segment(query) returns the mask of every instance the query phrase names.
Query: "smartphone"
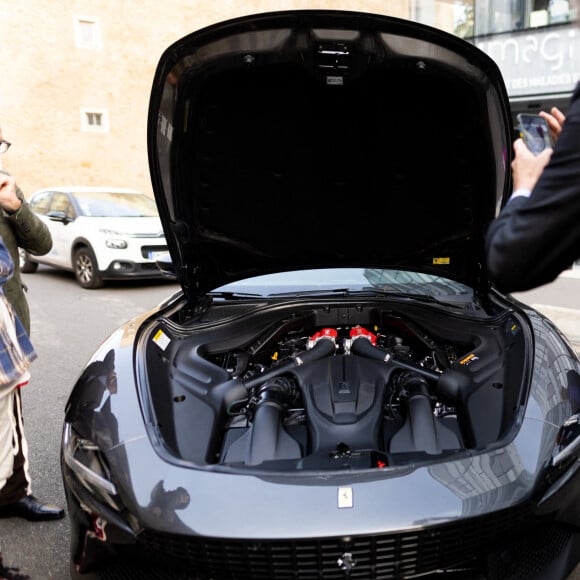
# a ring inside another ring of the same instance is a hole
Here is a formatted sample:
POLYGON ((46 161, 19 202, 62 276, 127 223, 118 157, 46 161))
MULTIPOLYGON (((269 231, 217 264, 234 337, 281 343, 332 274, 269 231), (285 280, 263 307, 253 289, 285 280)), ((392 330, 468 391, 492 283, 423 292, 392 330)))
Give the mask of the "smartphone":
POLYGON ((537 155, 546 148, 552 148, 553 146, 547 122, 543 117, 533 114, 518 114, 517 118, 519 125, 519 134, 531 152, 537 155))

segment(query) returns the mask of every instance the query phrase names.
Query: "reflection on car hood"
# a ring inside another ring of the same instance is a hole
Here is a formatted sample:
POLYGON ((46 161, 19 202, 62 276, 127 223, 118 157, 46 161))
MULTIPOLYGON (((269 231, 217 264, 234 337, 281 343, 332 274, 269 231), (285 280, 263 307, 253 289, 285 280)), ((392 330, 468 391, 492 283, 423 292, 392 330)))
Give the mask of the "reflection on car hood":
POLYGON ((507 95, 499 69, 489 57, 469 43, 438 30, 415 23, 381 16, 350 12, 306 10, 255 15, 228 21, 197 31, 170 46, 161 57, 154 78, 148 121, 148 150, 153 187, 177 275, 189 299, 237 279, 284 270, 335 267, 397 268, 437 274, 477 287, 486 284, 483 262, 483 234, 509 188, 507 171, 512 128, 507 95))

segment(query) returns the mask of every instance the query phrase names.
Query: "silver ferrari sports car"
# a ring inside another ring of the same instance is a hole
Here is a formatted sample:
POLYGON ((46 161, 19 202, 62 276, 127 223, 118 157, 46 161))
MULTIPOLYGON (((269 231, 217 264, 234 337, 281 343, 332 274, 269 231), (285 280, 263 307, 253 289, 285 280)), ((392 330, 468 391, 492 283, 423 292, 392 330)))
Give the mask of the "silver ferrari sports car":
POLYGON ((182 289, 107 337, 80 374, 67 403, 62 440, 62 470, 71 523, 71 572, 72 578, 192 580, 487 579, 564 579, 578 563, 580 552, 580 361, 562 333, 546 317, 494 288, 487 275, 482 244, 486 229, 510 194, 512 124, 508 97, 499 69, 488 56, 466 41, 418 23, 365 13, 305 10, 256 14, 212 25, 178 40, 162 53, 153 79, 148 120, 148 152, 152 184, 171 258, 158 266, 178 280, 182 289))

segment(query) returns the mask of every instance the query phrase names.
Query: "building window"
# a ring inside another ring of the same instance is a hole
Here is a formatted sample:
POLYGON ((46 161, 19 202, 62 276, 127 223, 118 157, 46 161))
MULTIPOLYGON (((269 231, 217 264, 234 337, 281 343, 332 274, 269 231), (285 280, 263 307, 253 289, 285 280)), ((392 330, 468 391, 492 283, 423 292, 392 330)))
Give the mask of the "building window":
POLYGON ((81 128, 83 131, 98 132, 108 132, 109 128, 108 117, 107 111, 103 109, 81 109, 81 128))
POLYGON ((533 0, 531 7, 529 26, 534 27, 567 22, 576 18, 575 14, 570 3, 566 0, 533 0))
POLYGON ((463 38, 473 37, 474 33, 474 2, 472 1, 462 1, 454 3, 453 8, 453 29, 449 31, 463 38))
POLYGON ((574 21, 578 16, 574 7, 574 3, 567 0, 475 0, 473 20, 474 26, 474 35, 477 36, 522 30, 554 25, 574 21))
POLYGON ((87 125, 90 127, 101 127, 102 125, 102 120, 103 114, 100 112, 86 112, 87 121, 87 125))
POLYGON ((101 39, 99 23, 95 18, 74 17, 74 26, 76 45, 78 48, 89 49, 99 49, 101 46, 101 39))

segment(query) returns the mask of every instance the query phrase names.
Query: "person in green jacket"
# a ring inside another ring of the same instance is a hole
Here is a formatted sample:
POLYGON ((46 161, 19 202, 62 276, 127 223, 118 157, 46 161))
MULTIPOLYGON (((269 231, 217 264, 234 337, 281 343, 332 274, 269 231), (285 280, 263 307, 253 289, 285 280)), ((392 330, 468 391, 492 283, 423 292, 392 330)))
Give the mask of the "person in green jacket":
MULTIPOLYGON (((52 237, 46 225, 30 209, 21 190, 17 186, 13 177, 0 169, 0 234, 14 262, 14 270, 12 278, 3 286, 5 294, 21 321, 26 331, 30 336, 30 314, 20 270, 19 247, 34 255, 47 254, 52 248, 52 237)), ((59 519, 64 516, 64 510, 58 506, 40 503, 31 492, 31 481, 28 469, 28 447, 23 428, 22 407, 21 395, 19 391, 14 411, 17 434, 19 438, 18 453, 14 458, 12 474, 0 492, 0 518, 19 517, 32 521, 59 519)), ((0 154, 5 153, 11 145, 3 140, 0 128, 0 154)))

